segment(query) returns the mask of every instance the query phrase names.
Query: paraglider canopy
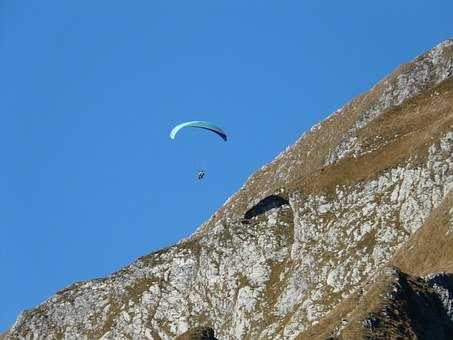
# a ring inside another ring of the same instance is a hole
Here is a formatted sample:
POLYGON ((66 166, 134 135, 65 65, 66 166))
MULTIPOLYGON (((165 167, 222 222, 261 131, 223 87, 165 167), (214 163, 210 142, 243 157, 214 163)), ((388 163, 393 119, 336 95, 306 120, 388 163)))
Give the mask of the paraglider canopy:
POLYGON ((184 128, 189 127, 199 128, 203 129, 208 130, 215 133, 219 136, 225 141, 227 141, 227 136, 225 132, 220 128, 211 123, 204 121, 192 121, 188 122, 185 122, 178 125, 173 128, 170 134, 170 139, 175 139, 177 133, 184 128))

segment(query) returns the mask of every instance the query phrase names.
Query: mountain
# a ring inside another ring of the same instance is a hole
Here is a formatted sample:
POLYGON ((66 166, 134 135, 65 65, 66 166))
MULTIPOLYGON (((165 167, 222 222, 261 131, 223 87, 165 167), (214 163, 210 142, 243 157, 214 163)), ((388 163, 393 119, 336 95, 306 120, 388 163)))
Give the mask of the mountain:
POLYGON ((253 174, 239 191, 191 236, 175 245, 147 255, 106 278, 77 283, 57 293, 37 307, 23 312, 4 337, 8 339, 184 339, 377 339, 397 338, 453 339, 453 40, 447 40, 411 62, 401 66, 366 93, 359 96, 307 132, 273 161, 253 174))

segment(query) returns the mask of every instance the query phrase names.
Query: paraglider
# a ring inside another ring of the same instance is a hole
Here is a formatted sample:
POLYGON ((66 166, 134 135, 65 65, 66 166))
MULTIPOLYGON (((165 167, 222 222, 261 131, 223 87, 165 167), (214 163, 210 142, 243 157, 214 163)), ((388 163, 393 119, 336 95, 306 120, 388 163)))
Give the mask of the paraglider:
MULTIPOLYGON (((214 133, 220 137, 226 142, 228 138, 225 132, 219 127, 209 122, 203 121, 188 121, 190 122, 185 122, 177 125, 171 130, 170 135, 170 139, 174 140, 177 134, 183 129, 188 127, 197 128, 203 129, 214 133)), ((202 180, 206 174, 202 168, 197 175, 197 180, 202 180)))
POLYGON ((224 141, 227 141, 227 136, 225 132, 220 128, 216 126, 211 123, 203 121, 191 121, 189 122, 181 123, 173 128, 170 134, 170 139, 175 139, 177 133, 184 128, 189 127, 199 128, 211 131, 215 133, 221 137, 224 141))

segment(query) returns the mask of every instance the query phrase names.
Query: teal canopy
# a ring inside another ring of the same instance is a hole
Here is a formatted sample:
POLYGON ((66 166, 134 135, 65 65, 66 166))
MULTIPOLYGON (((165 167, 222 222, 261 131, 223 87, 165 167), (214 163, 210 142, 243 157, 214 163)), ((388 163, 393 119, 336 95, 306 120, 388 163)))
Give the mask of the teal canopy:
POLYGON ((178 125, 173 128, 170 134, 170 139, 175 139, 176 134, 182 129, 188 127, 200 128, 203 129, 208 130, 215 133, 219 136, 225 141, 227 141, 227 136, 224 131, 220 128, 208 122, 202 121, 192 121, 188 122, 185 122, 178 125))

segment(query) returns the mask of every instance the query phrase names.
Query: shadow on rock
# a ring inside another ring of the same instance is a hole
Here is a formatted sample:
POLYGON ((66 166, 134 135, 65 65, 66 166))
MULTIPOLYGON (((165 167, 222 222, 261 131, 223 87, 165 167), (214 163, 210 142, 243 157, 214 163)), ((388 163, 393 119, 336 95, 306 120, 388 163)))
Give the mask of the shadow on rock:
POLYGON ((212 328, 208 327, 197 327, 199 328, 194 328, 187 331, 181 335, 176 338, 176 340, 218 340, 214 335, 214 331, 212 328))
POLYGON ((282 197, 278 195, 272 195, 265 198, 259 202, 245 213, 244 218, 246 220, 248 220, 254 217, 262 214, 272 209, 280 207, 284 205, 288 205, 289 204, 288 200, 287 200, 282 197))

